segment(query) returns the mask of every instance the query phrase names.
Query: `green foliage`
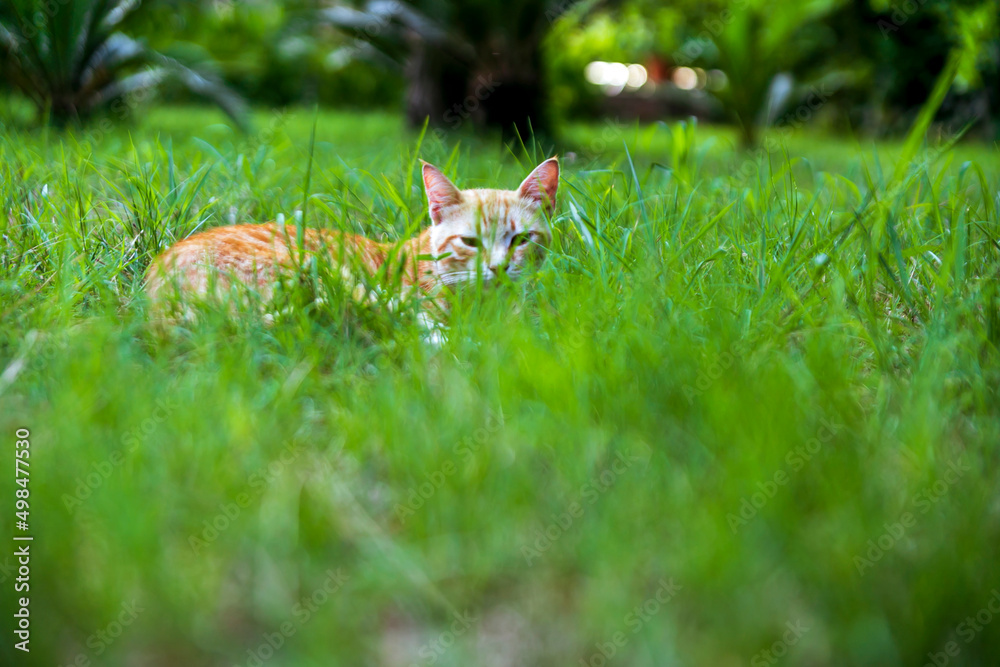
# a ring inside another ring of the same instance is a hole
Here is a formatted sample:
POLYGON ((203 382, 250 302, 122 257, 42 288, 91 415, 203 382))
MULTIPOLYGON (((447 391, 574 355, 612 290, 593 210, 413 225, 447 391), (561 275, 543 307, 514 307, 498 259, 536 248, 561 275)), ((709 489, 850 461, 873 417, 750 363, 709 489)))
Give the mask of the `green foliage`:
POLYGON ((112 106, 117 122, 133 113, 135 105, 167 80, 177 82, 193 92, 216 103, 234 119, 240 121, 244 112, 242 101, 212 76, 185 66, 119 31, 121 25, 131 13, 139 11, 140 3, 136 0, 9 0, 0 5, 0 69, 12 85, 32 101, 40 114, 48 114, 57 125, 86 118, 102 107, 112 106))
POLYGON ((561 112, 580 111, 589 91, 580 80, 584 65, 591 60, 616 60, 630 62, 645 62, 652 54, 675 66, 699 65, 723 69, 730 84, 716 94, 737 124, 742 128, 744 145, 756 144, 758 127, 766 122, 768 93, 776 73, 796 70, 832 47, 822 21, 844 3, 840 0, 776 4, 755 0, 663 4, 637 0, 633 2, 613 4, 588 14, 569 14, 557 27, 550 40, 549 51, 557 77, 557 101, 561 112), (576 87, 569 84, 574 78, 578 79, 576 87))
POLYGON ((763 115, 767 113, 766 105, 769 89, 775 75, 792 68, 800 61, 809 57, 811 50, 823 47, 806 28, 816 25, 819 20, 833 11, 840 4, 838 0, 788 3, 775 13, 772 3, 749 0, 733 11, 732 21, 725 27, 714 41, 718 49, 720 66, 727 74, 730 83, 719 95, 741 126, 745 145, 751 146, 756 143, 757 129, 763 115))
MULTIPOLYGON (((315 3, 287 2, 192 3, 155 0, 146 4, 141 20, 134 22, 135 30, 146 37, 153 48, 168 54, 211 61, 228 83, 245 97, 269 106, 317 103, 338 108, 367 108, 399 105, 403 81, 398 75, 378 65, 353 57, 352 39, 328 30, 303 30, 304 17, 310 16, 315 3)), ((179 93, 174 100, 183 99, 179 93)))
POLYGON ((1000 9, 994 3, 984 2, 976 6, 969 7, 959 6, 951 8, 953 38, 956 44, 960 60, 958 75, 958 82, 963 88, 978 87, 982 85, 981 67, 992 54, 994 70, 1000 65, 1000 59, 995 51, 1000 47, 1000 9))
MULTIPOLYGON (((156 251, 197 228, 289 216, 308 200, 306 223, 396 240, 427 221, 415 158, 438 163, 464 187, 514 186, 543 155, 515 156, 484 143, 453 146, 409 136, 396 116, 320 114, 310 151, 311 114, 257 118, 269 135, 237 138, 214 111, 153 111, 131 135, 114 131, 95 143, 78 134, 0 130, 0 429, 10 453, 16 428, 31 429, 32 649, 28 664, 70 664, 81 654, 93 664, 246 664, 273 651, 274 665, 479 664, 486 653, 508 664, 571 665, 613 647, 621 664, 759 664, 792 624, 806 629, 783 658, 786 665, 913 665, 955 640, 962 649, 951 665, 991 665, 1000 636, 996 618, 968 637, 959 625, 988 605, 996 587, 1000 355, 998 164, 996 147, 849 144, 791 133, 780 152, 752 156, 733 149, 734 134, 696 127, 570 128, 576 162, 566 159, 551 256, 530 281, 455 298, 448 340, 440 350, 422 342, 411 312, 367 307, 340 293, 322 267, 308 268, 272 325, 248 311, 206 310, 199 321, 162 337, 146 322, 140 277, 156 251), (96 641, 134 599, 142 610, 110 644, 96 641), (330 591, 303 618, 294 605, 330 591), (471 612, 471 628, 452 619, 471 612)), ((14 495, 12 465, 0 479, 0 498, 14 495)), ((0 534, 9 545, 13 515, 0 513, 0 534)), ((0 662, 25 665, 5 640, 0 662)))
MULTIPOLYGON (((954 52, 961 56, 955 84, 936 119, 956 131, 970 121, 977 121, 976 131, 991 137, 995 129, 990 110, 997 107, 1000 71, 1000 12, 996 3, 979 0, 900 2, 844 2, 840 0, 773 4, 754 0, 661 3, 644 0, 603 4, 591 12, 569 12, 548 37, 547 51, 557 113, 563 117, 585 117, 593 113, 600 98, 598 89, 583 82, 582 70, 589 61, 606 60, 643 63, 653 58, 668 66, 696 66, 720 69, 727 74, 729 86, 710 93, 724 104, 732 120, 741 128, 744 145, 754 145, 760 129, 790 119, 795 123, 816 122, 842 130, 904 134, 954 52), (769 92, 777 74, 790 76, 787 94, 770 97, 769 92)), ((670 98, 657 91, 666 106, 670 98)))
POLYGON ((627 3, 619 7, 602 3, 578 3, 557 19, 545 42, 546 69, 551 88, 553 114, 558 118, 595 116, 601 95, 598 88, 586 82, 583 76, 585 66, 592 61, 646 62, 651 55, 667 52, 680 45, 676 42, 677 34, 685 21, 682 10, 674 6, 663 6, 658 3, 627 3))

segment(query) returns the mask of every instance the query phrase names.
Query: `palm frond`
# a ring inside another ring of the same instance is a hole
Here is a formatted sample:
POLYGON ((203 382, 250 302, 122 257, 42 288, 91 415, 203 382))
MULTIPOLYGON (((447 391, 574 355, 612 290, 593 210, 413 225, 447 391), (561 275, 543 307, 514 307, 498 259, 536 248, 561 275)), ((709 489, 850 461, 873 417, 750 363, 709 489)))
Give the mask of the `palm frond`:
POLYGON ((20 39, 16 32, 7 27, 2 19, 0 22, 0 47, 12 51, 20 49, 20 39))
POLYGON ((461 60, 471 61, 475 56, 475 50, 472 44, 455 32, 431 18, 412 5, 394 0, 371 0, 362 10, 340 5, 317 11, 314 22, 327 24, 370 44, 376 49, 396 61, 401 60, 408 48, 406 44, 409 36, 416 36, 421 41, 428 43, 461 60))
POLYGON ((247 105, 241 96, 233 91, 214 75, 198 71, 162 54, 155 54, 155 60, 165 71, 168 78, 179 82, 192 92, 214 103, 228 115, 242 130, 246 131, 250 129, 247 105))
POLYGON ((140 9, 141 0, 77 0, 53 4, 44 0, 4 0, 0 5, 0 70, 12 84, 34 102, 40 115, 49 115, 57 123, 83 118, 114 99, 158 86, 168 80, 174 80, 193 92, 215 103, 242 128, 246 129, 246 108, 241 98, 214 76, 204 73, 148 48, 144 43, 115 30, 129 14, 140 9))
POLYGON ((100 25, 101 30, 105 31, 109 31, 119 25, 126 17, 140 6, 141 0, 120 0, 116 4, 105 13, 101 20, 100 25))
POLYGON ((131 62, 139 60, 147 56, 148 50, 143 44, 121 33, 114 33, 96 49, 82 69, 80 76, 80 83, 83 88, 96 88, 105 85, 101 82, 113 76, 116 70, 131 62))
POLYGON ((165 67, 151 67, 143 71, 132 74, 116 80, 96 92, 87 99, 92 109, 119 98, 125 98, 138 92, 153 89, 164 81, 169 76, 165 67))

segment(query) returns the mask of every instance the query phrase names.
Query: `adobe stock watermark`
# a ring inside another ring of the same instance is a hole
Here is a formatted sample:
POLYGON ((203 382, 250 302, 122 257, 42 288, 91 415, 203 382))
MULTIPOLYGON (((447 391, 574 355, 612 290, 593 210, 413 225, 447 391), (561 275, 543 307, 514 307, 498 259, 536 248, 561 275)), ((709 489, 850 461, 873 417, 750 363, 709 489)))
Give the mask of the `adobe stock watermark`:
POLYGON ((789 621, 785 625, 786 629, 781 638, 775 641, 771 646, 756 653, 751 659, 751 667, 769 667, 776 664, 786 655, 791 647, 797 645, 803 635, 811 629, 805 626, 802 621, 789 621))
POLYGON ((672 579, 659 579, 659 586, 652 596, 632 609, 623 619, 624 629, 616 631, 605 641, 594 643, 595 651, 586 658, 580 658, 579 663, 580 667, 603 667, 619 653, 628 643, 631 637, 626 630, 632 635, 638 634, 654 616, 661 612, 664 606, 672 600, 683 587, 672 579))
MULTIPOLYGON (((279 129, 284 126, 288 113, 285 109, 276 109, 271 112, 267 125, 262 129, 246 139, 244 146, 245 153, 249 153, 256 150, 263 145, 269 145, 275 138, 279 129)), ((242 155, 237 158, 237 169, 241 166, 242 155)))
POLYGON ((855 556, 853 561, 859 575, 862 576, 884 557, 886 553, 892 550, 905 535, 908 530, 917 524, 917 515, 927 515, 940 500, 946 496, 952 486, 957 483, 970 468, 963 459, 959 458, 950 462, 942 477, 913 496, 910 502, 912 508, 901 513, 896 522, 882 524, 886 531, 867 542, 867 549, 863 554, 855 556))
MULTIPOLYGON (((742 497, 738 513, 728 513, 726 518, 729 526, 734 535, 756 517, 758 513, 791 479, 791 474, 783 468, 779 468, 770 478, 756 483, 757 490, 748 497, 742 497)), ((845 425, 822 417, 819 421, 821 425, 815 437, 809 439, 805 444, 794 447, 786 453, 784 460, 791 473, 796 473, 802 470, 819 454, 824 444, 828 444, 845 425)))
MULTIPOLYGON (((954 628, 954 633, 966 645, 970 644, 986 626, 990 624, 996 615, 1000 613, 1000 590, 995 588, 990 591, 991 595, 986 604, 973 616, 968 616, 954 628)), ((928 653, 928 662, 922 667, 947 667, 953 659, 961 653, 962 647, 956 640, 950 640, 945 645, 942 651, 928 653)))
MULTIPOLYGON (((450 476, 454 475, 458 468, 453 458, 449 458, 435 471, 425 474, 424 481, 414 487, 409 487, 404 503, 395 503, 394 512, 402 525, 419 510, 445 483, 450 476)), ((468 463, 479 450, 484 446, 491 436, 502 430, 504 423, 501 412, 488 409, 485 424, 467 436, 453 448, 453 455, 463 463, 468 463)))
POLYGON ((10 577, 18 572, 18 565, 15 558, 13 560, 9 554, 4 559, 2 563, 0 563, 0 585, 5 584, 10 577))
POLYGON ((560 18, 580 0, 561 0, 558 4, 551 7, 545 12, 545 18, 549 23, 553 23, 560 18))
MULTIPOLYGON (((479 110, 482 105, 503 83, 495 80, 492 74, 479 76, 475 83, 475 87, 469 95, 460 103, 456 103, 443 113, 442 119, 450 126, 451 130, 457 130, 475 113, 479 110)), ((444 140, 447 132, 442 128, 436 128, 432 133, 440 140, 444 140)))
POLYGON ((903 2, 897 3, 893 3, 891 6, 890 20, 880 19, 877 24, 883 39, 889 39, 892 34, 899 31, 912 16, 916 14, 926 5, 928 0, 904 0, 903 2))
POLYGON ((471 627, 480 620, 480 616, 469 611, 460 613, 455 612, 448 630, 441 632, 433 639, 422 645, 418 650, 419 661, 410 663, 409 667, 420 667, 435 664, 446 652, 452 648, 457 640, 468 632, 471 627))
POLYGON ((695 399, 703 394, 734 365, 736 360, 744 351, 742 341, 735 341, 725 350, 716 356, 707 368, 700 370, 695 379, 694 386, 686 384, 681 389, 690 406, 694 403, 695 399))
MULTIPOLYGON (((930 166, 942 156, 952 150, 954 145, 944 140, 941 144, 926 148, 921 154, 923 158, 920 162, 915 160, 912 164, 918 166, 909 177, 901 178, 890 182, 891 187, 884 190, 882 200, 894 199, 913 184, 915 176, 919 176, 924 168, 930 166)), ((960 129, 955 121, 949 121, 938 126, 940 137, 948 137, 956 141, 958 141, 960 129)), ((977 113, 969 123, 968 128, 977 123, 983 118, 977 113)))
MULTIPOLYGON (((145 608, 134 599, 123 604, 119 614, 106 626, 96 631, 87 637, 85 644, 92 652, 93 658, 99 658, 120 638, 126 629, 133 624, 145 608)), ((73 660, 61 667, 91 667, 92 663, 91 654, 81 651, 73 660)))
POLYGON ((344 585, 350 578, 341 568, 326 570, 326 578, 313 592, 297 601, 292 607, 290 617, 284 621, 273 631, 261 634, 261 642, 256 648, 248 649, 245 667, 260 667, 274 656, 288 640, 296 634, 344 585))
POLYGON ((151 413, 142 422, 128 430, 122 435, 120 447, 114 451, 105 459, 99 462, 92 463, 89 470, 76 478, 72 493, 64 493, 61 498, 64 505, 72 516, 80 506, 97 491, 126 460, 126 455, 137 450, 150 435, 173 414, 179 405, 173 397, 173 393, 168 391, 165 396, 157 400, 151 413))
POLYGON ((72 0, 47 0, 46 2, 38 3, 33 3, 32 7, 35 11, 31 14, 31 21, 24 21, 17 24, 21 33, 26 39, 31 40, 38 36, 40 30, 46 27, 46 24, 54 18, 60 6, 72 5, 72 0))
POLYGON ((780 150, 789 133, 802 127, 831 99, 835 91, 831 90, 828 82, 823 82, 810 87, 802 102, 794 109, 782 115, 780 119, 770 127, 770 131, 763 137, 761 143, 743 162, 739 169, 734 172, 744 178, 748 178, 757 172, 757 163, 767 158, 769 154, 780 150))
POLYGON ((703 30, 695 37, 686 40, 682 46, 670 56, 677 65, 685 66, 689 65, 702 55, 708 46, 713 43, 713 39, 719 37, 730 23, 735 19, 736 13, 746 8, 749 4, 749 0, 735 0, 717 14, 704 20, 702 24, 703 30))
MULTIPOLYGON (((50 334, 46 334, 32 328, 24 337, 21 350, 8 364, 0 374, 0 394, 4 393, 6 389, 13 385, 20 375, 26 371, 44 374, 47 367, 59 354, 63 354, 69 347, 67 341, 62 337, 57 338, 50 334)), ((43 199, 48 196, 49 186, 44 184, 41 195, 43 199)))
POLYGON ((587 144, 585 151, 585 156, 590 157, 600 156, 606 152, 612 143, 618 143, 623 140, 625 132, 625 126, 621 121, 619 116, 614 118, 606 118, 602 124, 601 133, 587 144))
MULTIPOLYGON (((110 116, 104 116, 94 121, 86 131, 80 145, 86 150, 94 150, 104 139, 109 134, 121 123, 134 113, 136 109, 155 93, 154 86, 150 86, 127 92, 113 101, 109 108, 110 116)), ((153 71, 154 67, 148 67, 147 72, 153 71)))
POLYGON ((581 159, 593 160, 605 154, 612 145, 622 145, 624 142, 626 126, 621 121, 620 117, 606 118, 602 122, 600 134, 589 140, 585 146, 581 146, 579 151, 567 151, 563 158, 566 163, 571 164, 581 159))
MULTIPOLYGON (((391 0, 386 3, 379 3, 385 5, 381 10, 379 15, 375 18, 367 22, 361 31, 369 38, 378 37, 389 24, 394 16, 402 9, 400 3, 395 0, 391 0)), ((353 42, 356 49, 362 49, 370 45, 360 37, 355 37, 353 42)))
POLYGON ((623 475, 632 469, 638 463, 648 464, 653 451, 642 442, 632 446, 628 452, 618 451, 609 464, 598 474, 583 484, 578 491, 578 498, 570 503, 563 512, 550 515, 550 522, 534 530, 534 539, 528 544, 522 545, 521 552, 529 567, 583 517, 588 507, 594 505, 600 498, 614 487, 623 475))
POLYGON ((188 544, 194 554, 199 554, 220 537, 241 515, 243 511, 259 498, 273 481, 284 472, 285 468, 293 463, 301 452, 300 445, 288 442, 277 458, 249 475, 244 490, 237 494, 233 500, 219 504, 219 512, 211 518, 203 521, 200 533, 188 535, 188 544))
POLYGON ((579 350, 593 346, 597 334, 605 332, 612 327, 619 321, 621 314, 616 304, 609 304, 601 307, 590 307, 583 312, 585 316, 579 330, 570 326, 566 327, 569 331, 566 338, 567 346, 574 350, 579 350), (596 311, 596 316, 590 317, 596 311))

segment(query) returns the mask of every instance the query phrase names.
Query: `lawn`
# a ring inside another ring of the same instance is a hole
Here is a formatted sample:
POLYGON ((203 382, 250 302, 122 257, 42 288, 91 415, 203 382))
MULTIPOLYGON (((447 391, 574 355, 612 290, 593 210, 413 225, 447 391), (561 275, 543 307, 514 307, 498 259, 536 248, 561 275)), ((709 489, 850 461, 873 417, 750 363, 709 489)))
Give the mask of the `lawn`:
MULTIPOLYGON (((166 335, 147 325, 141 276, 155 253, 198 228, 305 213, 302 223, 400 239, 427 223, 416 159, 434 161, 463 187, 514 187, 547 152, 543 146, 512 154, 485 140, 422 138, 393 116, 320 113, 311 149, 312 113, 259 113, 253 136, 235 135, 214 111, 166 108, 121 129, 63 134, 0 121, 0 437, 7 472, 0 476, 0 536, 13 545, 15 431, 30 430, 31 654, 15 651, 9 629, 0 647, 2 664, 131 666, 530 665, 990 665, 1000 649, 1000 437, 999 155, 996 146, 922 147, 792 133, 772 155, 739 153, 728 131, 687 126, 576 125, 568 131, 553 248, 535 276, 504 289, 456 295, 448 339, 440 349, 424 343, 410 313, 306 297, 273 324, 221 310, 166 335)), ((15 558, 7 547, 0 559, 6 629, 15 610, 15 558)))

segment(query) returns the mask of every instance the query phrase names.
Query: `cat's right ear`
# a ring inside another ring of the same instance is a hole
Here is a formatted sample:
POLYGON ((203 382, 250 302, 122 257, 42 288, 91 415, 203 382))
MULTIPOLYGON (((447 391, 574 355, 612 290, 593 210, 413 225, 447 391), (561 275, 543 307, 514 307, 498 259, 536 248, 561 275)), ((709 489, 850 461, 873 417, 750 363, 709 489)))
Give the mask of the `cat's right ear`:
POLYGON ((461 203, 461 193, 451 181, 436 167, 422 160, 422 175, 428 200, 430 216, 434 225, 442 222, 442 210, 461 203))

